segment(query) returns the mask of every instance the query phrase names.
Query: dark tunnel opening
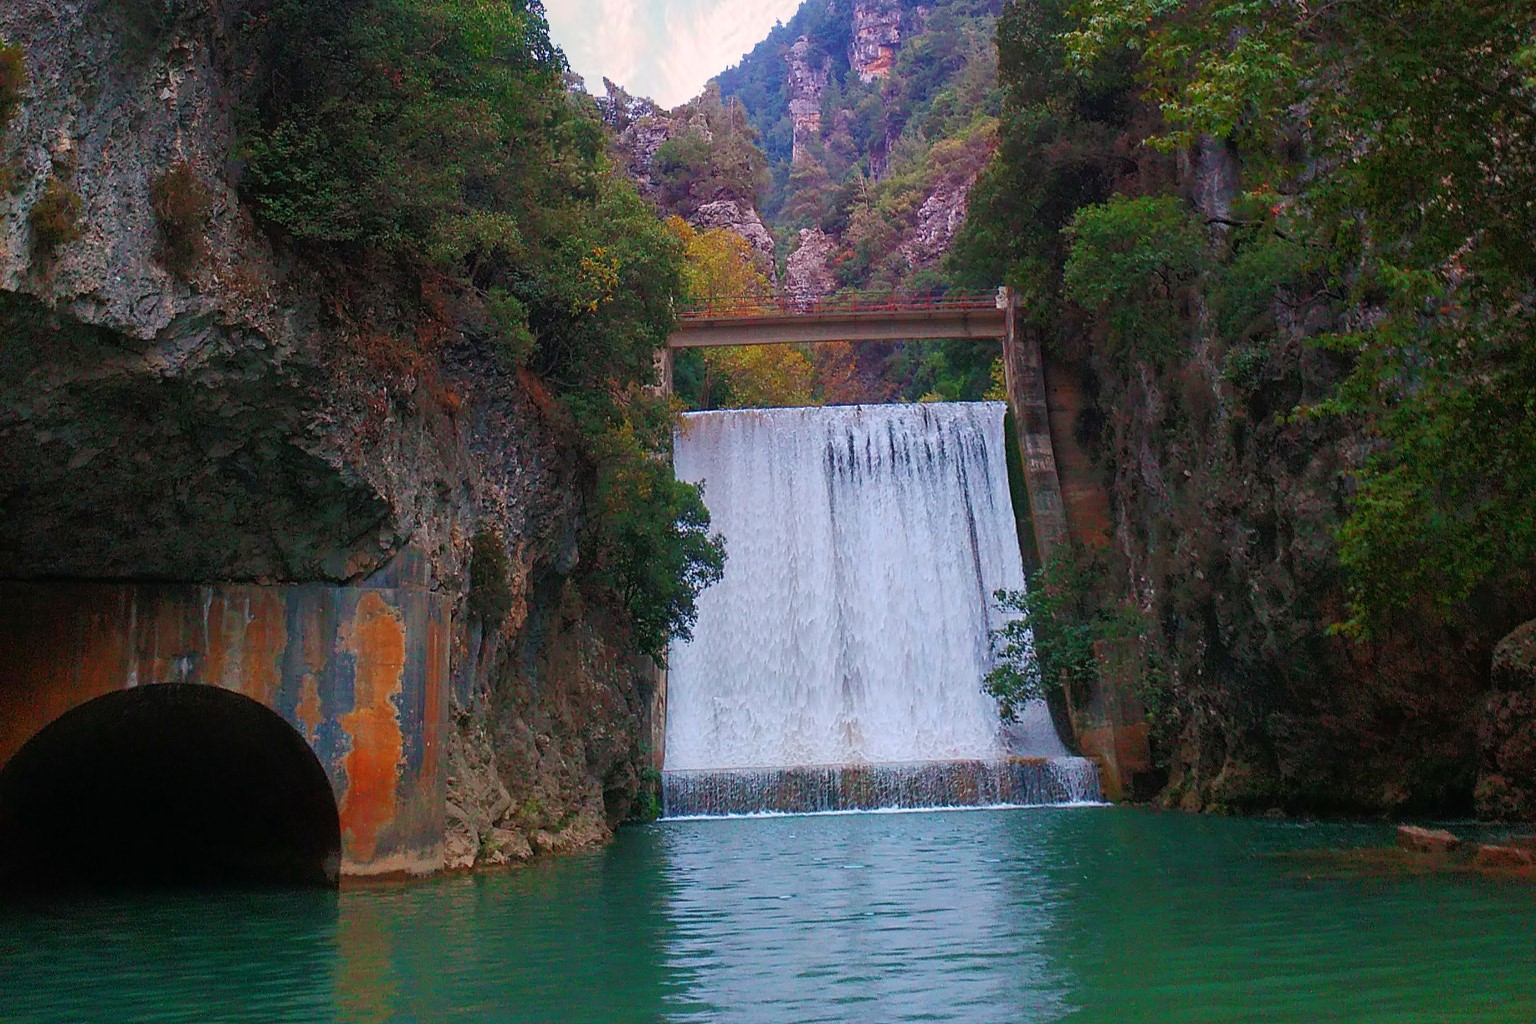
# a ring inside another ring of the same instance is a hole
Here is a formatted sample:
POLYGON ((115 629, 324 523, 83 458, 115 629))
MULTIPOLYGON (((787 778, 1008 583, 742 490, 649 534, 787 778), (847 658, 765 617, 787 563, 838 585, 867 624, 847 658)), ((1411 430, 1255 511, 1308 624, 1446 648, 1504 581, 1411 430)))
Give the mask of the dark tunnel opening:
POLYGON ((337 806, 325 770, 302 736, 275 712, 247 697, 211 686, 166 684, 134 688, 101 696, 63 715, 32 738, 0 771, 0 891, 19 892, 129 887, 251 885, 336 886, 341 844, 337 806))

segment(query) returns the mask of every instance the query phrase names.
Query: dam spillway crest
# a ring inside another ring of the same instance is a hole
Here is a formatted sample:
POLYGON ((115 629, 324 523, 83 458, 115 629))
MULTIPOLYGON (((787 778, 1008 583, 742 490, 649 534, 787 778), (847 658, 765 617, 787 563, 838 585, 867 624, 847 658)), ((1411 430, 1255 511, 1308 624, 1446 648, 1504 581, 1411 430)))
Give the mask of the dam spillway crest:
POLYGON ((679 479, 702 483, 714 525, 726 537, 729 556, 723 581, 701 595, 693 641, 675 644, 670 656, 662 804, 667 816, 1079 802, 1100 798, 1094 765, 1067 755, 1043 703, 1034 704, 1006 731, 980 681, 993 664, 988 634, 1005 620, 992 595, 1026 586, 1007 478, 1002 402, 707 412, 684 416, 673 456, 679 479))

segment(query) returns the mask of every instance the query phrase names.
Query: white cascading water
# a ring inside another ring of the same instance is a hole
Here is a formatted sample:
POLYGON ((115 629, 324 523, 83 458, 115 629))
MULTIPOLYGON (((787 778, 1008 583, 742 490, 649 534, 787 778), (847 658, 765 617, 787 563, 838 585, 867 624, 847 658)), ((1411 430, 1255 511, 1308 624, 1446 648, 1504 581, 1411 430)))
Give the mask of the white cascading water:
POLYGON ((980 686, 992 663, 988 633, 1004 621, 992 595, 999 589, 1022 590, 1025 584, 1008 484, 1002 402, 726 411, 686 415, 676 438, 675 467, 679 479, 703 483, 714 527, 726 537, 728 560, 723 580, 702 594, 693 642, 675 644, 670 657, 665 763, 667 772, 1000 759, 1008 756, 1063 757, 1066 753, 1041 702, 1004 736, 995 703, 980 686))

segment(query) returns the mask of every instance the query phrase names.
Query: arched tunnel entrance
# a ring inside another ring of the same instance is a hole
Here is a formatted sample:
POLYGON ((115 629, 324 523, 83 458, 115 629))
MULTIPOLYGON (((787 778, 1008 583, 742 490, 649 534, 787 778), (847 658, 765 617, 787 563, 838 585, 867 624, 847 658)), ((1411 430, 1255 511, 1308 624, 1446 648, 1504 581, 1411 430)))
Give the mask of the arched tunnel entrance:
POLYGON ((334 886, 338 879, 341 838, 336 804, 324 769, 302 736, 272 710, 245 696, 207 685, 161 684, 113 692, 70 711, 36 734, 0 771, 0 887, 12 891, 103 886, 257 884, 334 886))

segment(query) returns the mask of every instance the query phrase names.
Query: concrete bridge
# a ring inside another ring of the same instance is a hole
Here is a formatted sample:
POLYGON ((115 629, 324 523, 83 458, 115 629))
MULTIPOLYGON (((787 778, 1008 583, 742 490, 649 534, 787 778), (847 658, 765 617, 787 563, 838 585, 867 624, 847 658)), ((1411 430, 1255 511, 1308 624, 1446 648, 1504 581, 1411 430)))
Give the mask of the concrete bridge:
MULTIPOLYGON (((883 342, 931 339, 970 339, 1001 344, 1008 404, 1021 458, 1037 566, 1071 541, 1087 547, 1107 547, 1112 525, 1107 487, 1077 437, 1077 422, 1089 403, 1077 373, 1045 352, 1038 331, 1021 316, 1018 295, 1006 287, 994 293, 929 295, 864 294, 805 303, 779 298, 726 298, 683 310, 660 367, 661 388, 672 390, 672 357, 676 350, 741 345, 883 342)), ((1099 761, 1106 794, 1115 799, 1134 790, 1136 777, 1152 768, 1144 712, 1136 695, 1140 664, 1139 651, 1107 647, 1099 653, 1101 680, 1082 708, 1068 708, 1083 753, 1099 761)), ((665 685, 662 680, 652 721, 665 722, 665 685)), ((653 748, 662 751, 664 735, 653 736, 653 748)))
MULTIPOLYGON (((672 388, 671 354, 680 349, 744 345, 882 342, 933 339, 974 339, 1002 344, 1007 394, 1023 463, 1029 498, 1029 516, 1039 560, 1047 559, 1069 536, 1069 501, 1083 541, 1092 544, 1107 544, 1108 506, 1105 491, 1076 472, 1065 490, 1057 458, 1058 442, 1053 439, 1052 409, 1044 359, 1038 335, 1021 324, 1017 295, 1007 288, 994 293, 929 295, 869 294, 807 302, 757 298, 726 298, 683 310, 660 374, 666 391, 672 388)), ((1066 376, 1058 374, 1058 389, 1057 406, 1075 416, 1083 401, 1079 389, 1072 389, 1066 376)), ((1088 468, 1067 421, 1056 425, 1079 465, 1088 468)))
POLYGON ((233 879, 334 884, 340 875, 422 874, 441 867, 445 811, 444 733, 450 644, 448 599, 415 579, 408 556, 373 581, 356 587, 66 582, 0 584, 0 880, 29 886, 50 882, 233 879))

